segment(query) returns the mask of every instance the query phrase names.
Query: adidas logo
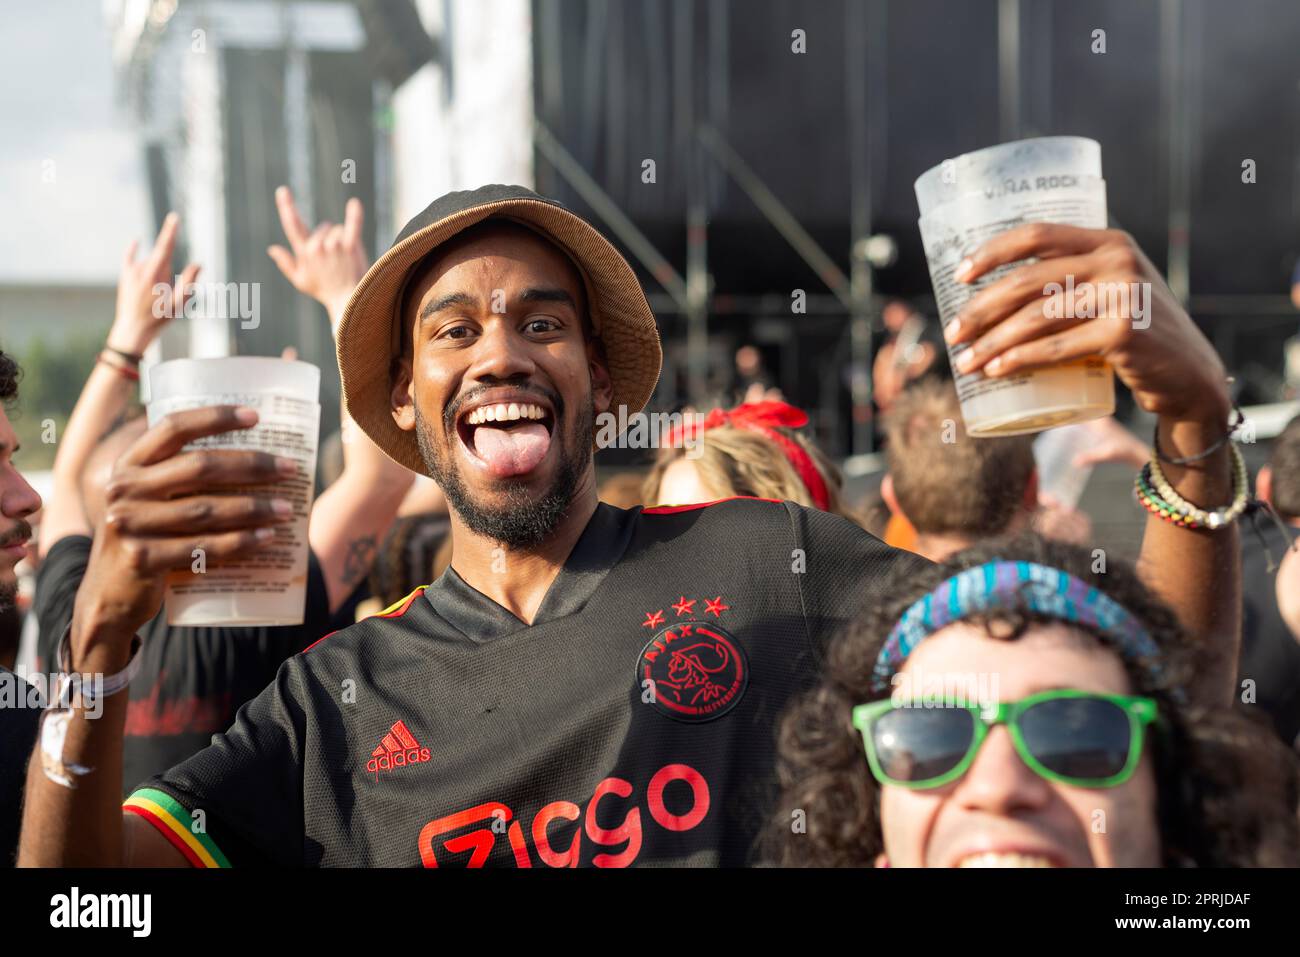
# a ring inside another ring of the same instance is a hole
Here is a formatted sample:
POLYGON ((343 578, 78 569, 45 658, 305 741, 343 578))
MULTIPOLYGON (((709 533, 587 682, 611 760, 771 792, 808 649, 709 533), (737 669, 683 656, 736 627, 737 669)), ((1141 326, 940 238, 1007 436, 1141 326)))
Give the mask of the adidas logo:
POLYGON ((377 780, 380 771, 388 771, 394 768, 416 763, 427 762, 431 760, 430 750, 426 747, 421 747, 402 720, 398 720, 384 737, 379 746, 374 749, 366 766, 366 770, 375 774, 377 780))

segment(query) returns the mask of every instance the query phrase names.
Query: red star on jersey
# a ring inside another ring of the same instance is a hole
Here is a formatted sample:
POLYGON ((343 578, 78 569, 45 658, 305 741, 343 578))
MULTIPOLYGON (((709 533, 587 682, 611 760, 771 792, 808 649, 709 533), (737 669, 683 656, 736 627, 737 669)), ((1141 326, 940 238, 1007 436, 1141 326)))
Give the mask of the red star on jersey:
POLYGON ((688 600, 682 595, 678 603, 673 603, 672 607, 680 618, 683 614, 693 613, 693 606, 697 600, 688 600))
POLYGON ((720 618, 721 611, 730 609, 728 605, 722 604, 723 600, 720 595, 713 600, 704 599, 706 606, 705 613, 711 613, 720 618))
POLYGON ((646 620, 642 624, 643 627, 651 628, 664 623, 665 619, 662 609, 652 613, 646 613, 646 620))

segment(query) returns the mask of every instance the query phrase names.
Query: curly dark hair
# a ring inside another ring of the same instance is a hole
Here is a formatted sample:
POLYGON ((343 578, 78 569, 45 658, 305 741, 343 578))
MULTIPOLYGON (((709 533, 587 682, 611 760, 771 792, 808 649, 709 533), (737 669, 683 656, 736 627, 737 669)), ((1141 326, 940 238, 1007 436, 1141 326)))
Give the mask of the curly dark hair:
MULTIPOLYGON (((1163 721, 1152 727, 1151 746, 1155 766, 1160 834, 1165 866, 1294 866, 1300 862, 1300 829, 1296 815, 1300 789, 1296 755, 1275 738, 1266 723, 1239 705, 1208 708, 1185 700, 1180 693, 1202 661, 1203 653, 1182 630, 1172 613, 1152 596, 1131 566, 1111 560, 1103 574, 1094 573, 1092 552, 1028 535, 1013 540, 977 545, 918 575, 910 565, 896 573, 884 591, 889 597, 847 628, 830 646, 821 683, 789 707, 779 726, 778 769, 781 797, 761 844, 761 856, 781 866, 871 866, 883 849, 878 786, 866 762, 861 735, 851 725, 852 706, 889 695, 869 688, 874 662, 893 625, 912 603, 961 570, 996 560, 1023 560, 1061 569, 1114 598, 1145 624, 1161 652, 1160 670, 1155 672, 1125 658, 1124 663, 1135 693, 1156 699, 1163 721), (793 809, 802 809, 807 833, 794 833, 791 824, 793 809)), ((1054 620, 1028 609, 967 618, 999 639, 1017 640, 1031 623, 1054 620)), ((1109 648, 1113 641, 1080 625, 1109 648)))
POLYGON ((0 350, 0 403, 7 403, 14 399, 17 395, 18 382, 21 374, 19 366, 11 356, 0 350))

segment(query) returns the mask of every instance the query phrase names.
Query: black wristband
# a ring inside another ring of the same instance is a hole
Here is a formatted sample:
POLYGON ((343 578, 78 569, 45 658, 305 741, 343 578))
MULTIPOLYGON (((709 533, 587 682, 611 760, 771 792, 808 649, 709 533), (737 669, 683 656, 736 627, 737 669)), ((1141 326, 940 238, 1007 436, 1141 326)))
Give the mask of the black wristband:
POLYGON ((1158 438, 1159 422, 1153 426, 1153 434, 1152 445, 1155 456, 1161 461, 1175 465, 1185 465, 1206 459, 1220 449, 1229 441, 1233 434, 1244 422, 1244 415, 1234 402, 1235 420, 1229 426, 1224 435, 1205 450, 1195 455, 1180 458, 1167 456, 1161 451, 1158 438))
POLYGON ((144 358, 142 354, 136 354, 117 349, 106 343, 105 350, 114 354, 129 362, 133 365, 137 366, 142 362, 144 358))

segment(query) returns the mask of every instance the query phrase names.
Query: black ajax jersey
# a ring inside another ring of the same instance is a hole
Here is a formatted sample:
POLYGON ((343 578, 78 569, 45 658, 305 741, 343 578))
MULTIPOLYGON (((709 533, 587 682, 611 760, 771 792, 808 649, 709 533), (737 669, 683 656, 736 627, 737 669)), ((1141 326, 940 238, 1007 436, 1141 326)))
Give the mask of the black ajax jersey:
POLYGON ((282 664, 274 681, 203 751, 134 791, 125 808, 150 820, 195 865, 619 867, 633 865, 725 866, 752 863, 752 846, 774 803, 775 734, 779 716, 791 697, 812 685, 825 641, 874 594, 893 563, 925 560, 890 548, 841 517, 787 503, 732 498, 709 506, 627 510, 600 504, 529 627, 449 571, 387 612, 338 631, 282 664))

